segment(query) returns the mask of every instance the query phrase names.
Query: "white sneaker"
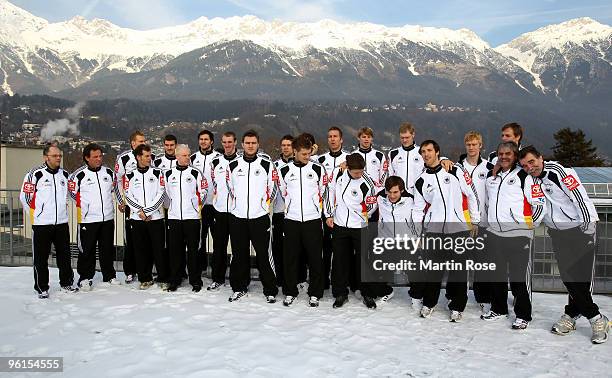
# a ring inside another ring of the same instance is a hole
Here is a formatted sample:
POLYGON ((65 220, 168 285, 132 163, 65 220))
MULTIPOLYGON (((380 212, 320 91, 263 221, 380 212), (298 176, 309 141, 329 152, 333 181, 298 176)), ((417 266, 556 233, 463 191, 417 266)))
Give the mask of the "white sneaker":
POLYGON ((276 303, 276 298, 277 297, 269 295, 271 296, 266 296, 266 302, 270 304, 276 303))
POLYGON ((434 310, 433 308, 430 308, 426 306, 423 306, 420 311, 420 316, 423 318, 430 318, 434 310))
POLYGON ((571 333, 576 330, 576 319, 579 317, 573 318, 566 314, 563 314, 559 320, 552 326, 551 331, 552 333, 563 336, 571 333))
POLYGON ((283 301, 283 305, 288 307, 289 306, 293 303, 296 298, 297 297, 295 297, 288 295, 287 295, 283 301))
POLYGON ((394 294, 394 291, 390 291, 392 292, 382 297, 377 301, 378 306, 384 306, 389 300, 393 298, 394 294))
POLYGON ((164 282, 158 284, 159 288, 163 291, 168 291, 169 285, 168 283, 164 282))
POLYGON ((451 310, 450 315, 449 321, 452 322, 458 322, 462 320, 462 312, 451 310))
POLYGON ((315 296, 311 296, 309 300, 309 306, 312 307, 318 307, 319 305, 319 299, 315 296))
POLYGON ((125 281, 126 284, 130 284, 134 282, 134 276, 130 274, 126 276, 125 281))
POLYGON ((509 317, 508 316, 507 314, 497 314, 496 312, 490 311, 489 312, 480 316, 480 319, 487 321, 493 321, 505 318, 509 317))
POLYGON ((44 291, 40 293, 39 292, 38 297, 40 299, 47 299, 49 298, 49 294, 48 291, 44 291))
POLYGON ((109 285, 114 286, 121 285, 121 281, 116 278, 113 278, 108 281, 105 282, 109 284, 109 285))
POLYGON ((592 327, 592 335, 591 339, 592 343, 597 344, 601 344, 606 342, 608 338, 608 334, 610 327, 610 323, 608 318, 601 314, 593 318, 589 319, 592 327))
POLYGON ((92 291, 93 289, 93 281, 90 279, 85 279, 87 280, 83 280, 78 283, 78 286, 81 291, 92 291))
POLYGON ((228 300, 230 302, 234 302, 240 300, 242 297, 247 296, 247 292, 245 291, 235 291, 230 297, 228 300))
POLYGON ((512 329, 519 330, 523 330, 527 328, 529 323, 528 321, 518 318, 516 318, 511 327, 512 329))
POLYGON ((213 281, 207 288, 207 291, 216 291, 220 290, 220 289, 223 285, 223 284, 216 282, 213 281))

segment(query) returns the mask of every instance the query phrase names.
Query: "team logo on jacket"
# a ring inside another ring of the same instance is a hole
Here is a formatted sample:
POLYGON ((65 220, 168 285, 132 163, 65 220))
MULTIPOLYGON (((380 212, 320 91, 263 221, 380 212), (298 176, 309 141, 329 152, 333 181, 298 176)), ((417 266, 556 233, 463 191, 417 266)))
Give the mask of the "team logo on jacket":
POLYGON ((580 185, 577 179, 572 175, 569 175, 562 179, 562 181, 570 191, 574 190, 580 186, 580 185))
POLYGON ((307 175, 307 179, 312 180, 314 177, 313 173, 311 172, 310 171, 307 175))
POLYGON ((257 168, 254 172, 255 177, 256 176, 259 176, 261 173, 262 172, 258 169, 257 168))
POLYGON ((516 181, 515 178, 510 178, 508 182, 508 185, 514 185, 515 181, 516 181))
POLYGON ((354 189, 352 191, 351 189, 351 194, 353 197, 357 197, 358 195, 358 191, 354 189))
POLYGON ((480 179, 484 179, 486 178, 486 174, 484 172, 480 172, 478 175, 479 180, 480 179))
POLYGON ((65 186, 66 184, 64 180, 60 180, 60 184, 61 186, 65 186))
POLYGON ((34 193, 35 189, 35 185, 34 184, 29 182, 25 182, 23 186, 23 192, 29 194, 30 194, 34 193))
POLYGON ((415 157, 414 160, 415 162, 419 162, 419 158, 417 157, 415 157))
POLYGON ((152 183, 156 180, 152 177, 151 177, 147 180, 151 183, 152 183))
POLYGON ((374 159, 370 162, 375 165, 379 164, 379 161, 376 159, 374 159))
POLYGON ((187 183, 191 183, 193 181, 192 177, 187 177, 186 180, 187 183))
POLYGON ((108 176, 104 176, 103 179, 104 182, 109 182, 109 180, 110 180, 108 176))
POLYGON ((443 180, 444 183, 446 184, 450 184, 450 179, 449 177, 445 177, 443 180))

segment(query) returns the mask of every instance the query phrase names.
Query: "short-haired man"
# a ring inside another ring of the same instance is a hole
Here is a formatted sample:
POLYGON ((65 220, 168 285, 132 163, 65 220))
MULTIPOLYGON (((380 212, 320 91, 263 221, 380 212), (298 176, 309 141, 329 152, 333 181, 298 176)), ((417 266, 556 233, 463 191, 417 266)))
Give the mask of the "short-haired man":
POLYGON ((227 185, 227 175, 229 164, 237 158, 236 143, 236 137, 235 133, 231 131, 227 131, 222 136, 221 142, 223 149, 223 153, 216 157, 211 162, 211 181, 212 193, 208 193, 213 197, 213 202, 215 217, 215 227, 213 231, 213 252, 211 264, 212 272, 212 281, 206 289, 210 291, 218 291, 224 283, 227 270, 227 248, 229 240, 230 230, 230 202, 231 200, 227 185))
POLYGON ((327 218, 326 222, 329 227, 333 229, 332 242, 333 254, 331 278, 332 284, 332 293, 335 299, 333 307, 338 308, 343 306, 348 300, 351 271, 354 269, 355 285, 359 286, 364 304, 369 308, 376 308, 374 299, 378 296, 370 284, 362 283, 360 278, 361 274, 360 268, 361 264, 362 243, 361 234, 367 231, 367 223, 377 206, 376 196, 377 188, 372 179, 365 172, 366 163, 361 153, 354 153, 347 156, 346 161, 346 169, 337 168, 329 185, 330 200, 334 205, 332 216, 327 218))
POLYGON ((60 167, 63 152, 55 145, 49 145, 42 149, 45 163, 41 166, 33 168, 25 175, 20 194, 20 200, 24 209, 28 213, 32 227, 32 247, 33 259, 34 287, 40 299, 45 299, 49 297, 49 281, 48 260, 52 243, 55 248, 60 284, 63 291, 70 292, 75 292, 79 289, 73 287, 73 271, 71 265, 67 204, 68 196, 68 173, 60 167))
MULTIPOLYGON (((413 216, 414 224, 422 224, 423 230, 427 238, 433 240, 443 240, 450 237, 458 241, 477 234, 477 225, 480 221, 478 198, 468 173, 456 164, 449 172, 443 169, 440 159, 440 148, 437 142, 429 139, 421 143, 420 150, 426 169, 415 183, 413 216)), ((410 294, 413 299, 424 299, 420 314, 424 318, 430 317, 438 301, 443 277, 445 269, 431 269, 425 272, 426 282, 411 284, 410 294)), ((448 269, 449 273, 446 288, 446 296, 449 300, 450 322, 460 321, 467 302, 467 279, 465 270, 448 269)), ((449 247, 445 244, 431 243, 425 251, 427 260, 444 264, 450 261, 461 262, 466 259, 464 254, 449 247)))
MULTIPOLYGON (((327 138, 328 150, 329 151, 319 156, 317 160, 325 169, 327 173, 329 181, 333 180, 333 175, 335 171, 341 164, 345 163, 347 154, 343 149, 343 132, 338 126, 333 126, 328 129, 327 138)), ((332 242, 331 240, 332 230, 329 226, 328 227, 324 219, 323 226, 323 265, 324 287, 325 289, 329 289, 331 283, 330 278, 332 255, 332 242)))
POLYGON ((564 167, 557 162, 545 161, 539 151, 531 145, 519 151, 519 160, 524 170, 539 181, 542 190, 541 193, 546 199, 547 208, 544 220, 551 238, 561 277, 568 292, 568 303, 562 316, 553 326, 551 332, 560 335, 567 335, 576 329, 576 321, 581 315, 588 319, 592 327, 591 341, 596 344, 607 342, 610 327, 608 318, 601 314, 591 295, 593 266, 595 257, 595 233, 596 223, 599 219, 594 205, 574 169, 564 167))
POLYGON ((268 303, 275 303, 278 290, 276 284, 275 267, 270 244, 270 217, 271 205, 277 190, 278 175, 273 163, 268 159, 258 155, 259 137, 255 131, 249 130, 242 136, 242 146, 244 150, 244 155, 232 161, 226 174, 228 190, 231 197, 230 237, 232 248, 232 258, 230 268, 230 283, 234 294, 228 300, 233 303, 246 295, 250 281, 250 243, 255 250, 260 279, 263 286, 263 293, 268 303))
POLYGON ((510 280, 510 286, 514 299, 514 311, 516 318, 512 325, 512 329, 525 330, 532 319, 532 308, 528 286, 530 274, 530 247, 534 234, 533 230, 541 221, 545 200, 538 183, 517 165, 518 147, 514 142, 503 142, 498 146, 497 153, 500 170, 495 176, 491 171, 486 180, 486 193, 488 213, 488 222, 486 243, 488 254, 496 264, 496 269, 489 275, 494 278, 490 282, 491 310, 480 317, 484 320, 495 320, 508 317, 508 277, 510 280))
POLYGON ((374 136, 373 130, 369 127, 364 127, 358 130, 358 136, 359 146, 353 153, 359 153, 364 158, 365 164, 365 171, 373 181, 377 187, 382 187, 386 178, 388 169, 388 163, 384 153, 371 147, 374 136))
MULTIPOLYGON (((199 149, 195 153, 191 155, 191 165, 199 169, 208 180, 211 176, 211 161, 221 154, 214 150, 214 136, 212 132, 208 130, 201 130, 198 134, 198 141, 199 149)), ((203 257, 201 261, 203 270, 207 265, 208 241, 208 233, 214 234, 215 219, 214 206, 212 205, 213 197, 209 196, 203 206, 201 213, 201 237, 200 252, 203 257)))
MULTIPOLYGON (((502 125, 501 131, 501 142, 514 142, 518 147, 520 151, 521 147, 521 143, 523 136, 523 130, 522 126, 517 123, 513 122, 502 125)), ((497 149, 489 154, 488 159, 494 166, 497 162, 497 149)))
POLYGON ((164 172, 168 170, 173 168, 176 164, 176 159, 175 152, 177 144, 177 137, 171 134, 169 134, 164 137, 164 155, 161 156, 155 159, 152 164, 154 167, 162 169, 164 172))
POLYGON ((317 307, 324 291, 323 264, 321 252, 322 246, 322 230, 321 219, 322 215, 329 216, 332 209, 328 199, 327 186, 327 178, 325 170, 321 165, 311 160, 312 144, 308 138, 302 135, 293 140, 294 161, 283 166, 279 170, 279 183, 280 193, 285 199, 286 203, 284 225, 284 255, 283 259, 285 278, 283 289, 285 296, 283 304, 289 307, 298 295, 299 270, 301 261, 306 261, 310 272, 308 289, 309 303, 310 307, 317 307))
MULTIPOLYGON (((134 281, 137 271, 133 239, 132 241, 130 208, 126 207, 124 195, 121 195, 117 198, 119 211, 124 213, 124 246, 123 269, 125 276, 125 281, 128 285, 134 281)), ((130 134, 130 149, 119 154, 116 161, 115 168, 116 179, 119 186, 120 195, 122 194, 125 180, 125 175, 136 169, 137 165, 135 150, 138 146, 146 144, 146 139, 144 135, 141 131, 137 130, 130 134)), ((152 159, 155 159, 155 155, 151 154, 152 159)))
POLYGON ((201 290, 203 283, 201 278, 202 266, 200 259, 205 258, 197 252, 200 240, 200 213, 202 204, 206 199, 208 191, 208 181, 197 168, 190 166, 190 151, 187 145, 181 144, 176 149, 176 166, 164 172, 166 193, 169 200, 167 228, 168 232, 169 259, 170 273, 168 291, 173 292, 180 286, 184 272, 183 257, 187 248, 187 263, 189 282, 192 286, 192 291, 197 292, 201 290))
POLYGON ((409 193, 413 193, 414 184, 416 180, 424 170, 423 160, 419 152, 418 146, 414 143, 415 133, 415 128, 410 122, 403 122, 399 128, 399 133, 401 146, 390 151, 388 155, 389 159, 389 176, 393 175, 402 178, 409 193))
MULTIPOLYGON (((482 158, 480 153, 483 147, 483 139, 481 133, 474 131, 470 131, 464 135, 464 142, 466 153, 461 155, 457 164, 461 165, 464 170, 468 172, 474 186, 479 199, 479 203, 481 219, 478 236, 486 239, 487 213, 486 180, 489 172, 495 166, 487 160, 482 158)), ((483 275, 483 271, 478 270, 474 272, 473 285, 474 296, 481 309, 481 313, 484 314, 490 310, 491 296, 491 288, 483 275)), ((477 253, 475 257, 488 258, 487 253, 483 251, 477 253)))
POLYGON ((157 272, 157 280, 163 290, 167 289, 168 271, 168 258, 165 252, 165 237, 162 205, 165 199, 165 181, 161 169, 151 167, 151 147, 145 144, 137 147, 134 151, 138 167, 125 175, 124 186, 126 202, 130 209, 130 217, 132 221, 130 227, 134 243, 138 276, 141 291, 147 289, 153 285, 152 268, 154 262, 157 272))
POLYGON ((85 164, 70 175, 68 187, 70 194, 76 205, 77 213, 79 254, 77 264, 77 271, 79 275, 78 286, 81 290, 92 290, 96 263, 96 245, 98 246, 100 265, 103 281, 112 284, 121 284, 116 278, 116 274, 113 264, 115 256, 114 235, 114 212, 115 208, 113 196, 117 196, 118 189, 114 172, 109 168, 102 165, 103 153, 101 145, 90 143, 83 150, 83 159, 85 164))
MULTIPOLYGON (((282 287, 284 283, 283 246, 284 234, 285 202, 282 195, 277 195, 274 200, 272 222, 273 227, 272 236, 272 250, 275 263, 276 272, 277 286, 282 287)), ((284 135, 280 141, 280 158, 273 162, 277 171, 285 165, 293 161, 294 157, 293 143, 294 139, 292 135, 284 135)))

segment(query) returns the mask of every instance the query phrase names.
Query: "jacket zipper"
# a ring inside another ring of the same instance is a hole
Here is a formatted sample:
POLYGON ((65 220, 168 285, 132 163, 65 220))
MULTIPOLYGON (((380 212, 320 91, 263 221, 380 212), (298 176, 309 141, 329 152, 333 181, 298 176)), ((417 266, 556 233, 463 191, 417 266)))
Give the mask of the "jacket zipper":
POLYGON ((57 199, 57 195, 56 178, 54 173, 53 175, 54 188, 55 204, 55 223, 57 226, 58 214, 57 199))
POLYGON ((105 220, 104 217, 104 206, 103 199, 100 182, 99 179, 98 173, 97 171, 95 172, 99 190, 101 205, 101 209, 103 221, 105 220))

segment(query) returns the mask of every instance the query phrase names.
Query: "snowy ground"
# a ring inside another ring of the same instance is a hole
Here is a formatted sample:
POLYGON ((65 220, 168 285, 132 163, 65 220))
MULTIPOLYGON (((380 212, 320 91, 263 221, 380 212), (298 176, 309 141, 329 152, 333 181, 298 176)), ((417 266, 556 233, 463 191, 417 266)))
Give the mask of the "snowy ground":
MULTIPOLYGON (((384 308, 369 310, 354 296, 350 297, 349 304, 341 309, 332 309, 332 297, 327 293, 319 308, 307 308, 306 295, 302 294, 291 308, 284 307, 280 301, 272 305, 265 303, 259 283, 252 283, 250 296, 237 303, 228 303, 229 286, 216 293, 204 292, 193 294, 187 285, 175 293, 165 293, 156 287, 142 292, 135 285, 107 287, 97 281, 93 291, 74 294, 60 293, 57 287, 57 270, 51 269, 51 299, 38 300, 33 293, 31 267, 0 267, 1 307, 0 336, 0 356, 64 356, 64 374, 68 376, 97 376, 120 377, 173 376, 212 377, 241 376, 264 377, 290 376, 335 377, 378 376, 512 377, 523 376, 554 377, 610 377, 612 373, 612 341, 602 345, 591 345, 590 340, 591 330, 587 320, 580 319, 578 331, 564 338, 549 333, 550 324, 562 313, 565 295, 534 293, 534 320, 526 331, 510 330, 511 320, 488 324, 478 318, 478 311, 472 301, 467 307, 463 323, 448 323, 443 297, 432 319, 420 319, 409 306, 406 288, 397 288, 395 298, 384 308)), ((596 300, 605 314, 612 315, 612 297, 597 296, 596 300)))

